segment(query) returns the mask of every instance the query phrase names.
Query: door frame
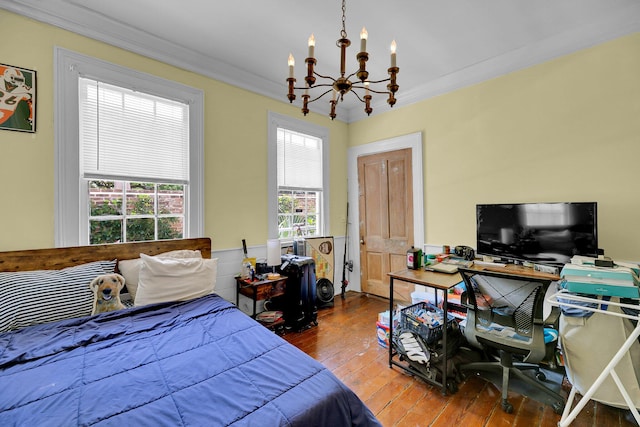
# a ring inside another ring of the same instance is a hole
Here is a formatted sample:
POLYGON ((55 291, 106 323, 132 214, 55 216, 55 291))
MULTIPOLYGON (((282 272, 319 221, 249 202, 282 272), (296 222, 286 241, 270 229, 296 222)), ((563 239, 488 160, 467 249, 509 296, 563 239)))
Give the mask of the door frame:
POLYGON ((350 290, 361 292, 360 269, 359 232, 358 178, 357 173, 357 160, 359 156, 374 154, 407 148, 411 148, 412 164, 413 198, 414 216, 413 220, 414 226, 414 246, 422 249, 424 242, 424 207, 422 137, 422 132, 405 135, 348 148, 347 154, 348 168, 348 183, 347 187, 349 208, 348 240, 348 250, 347 259, 353 262, 354 272, 349 277, 349 286, 350 290))

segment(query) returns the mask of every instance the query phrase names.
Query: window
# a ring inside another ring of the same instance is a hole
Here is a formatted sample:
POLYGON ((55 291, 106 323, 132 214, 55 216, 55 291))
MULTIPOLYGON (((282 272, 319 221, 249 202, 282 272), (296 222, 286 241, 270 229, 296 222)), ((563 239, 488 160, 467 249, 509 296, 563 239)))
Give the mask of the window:
POLYGON ((57 48, 56 53, 56 101, 59 113, 56 117, 56 245, 61 246, 164 239, 200 236, 203 230, 203 119, 203 91, 57 48))
POLYGON ((326 129, 318 127, 270 112, 269 141, 269 235, 288 241, 297 236, 322 236, 328 228, 327 208, 328 192, 328 139, 326 129))

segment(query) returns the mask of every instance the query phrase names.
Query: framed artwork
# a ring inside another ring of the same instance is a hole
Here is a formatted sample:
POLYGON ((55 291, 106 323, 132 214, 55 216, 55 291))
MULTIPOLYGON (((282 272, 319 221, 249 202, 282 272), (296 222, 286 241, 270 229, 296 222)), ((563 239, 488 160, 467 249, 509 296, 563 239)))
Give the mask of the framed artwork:
POLYGON ((0 129, 35 133, 36 125, 36 72, 34 71, 10 65, 0 64, 0 129))

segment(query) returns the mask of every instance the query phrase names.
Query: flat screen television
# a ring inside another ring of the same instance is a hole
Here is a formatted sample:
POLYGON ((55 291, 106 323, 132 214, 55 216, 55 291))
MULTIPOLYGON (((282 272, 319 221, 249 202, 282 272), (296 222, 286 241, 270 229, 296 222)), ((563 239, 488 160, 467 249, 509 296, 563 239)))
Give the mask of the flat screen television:
POLYGON ((597 202, 586 202, 570 203, 561 203, 480 204, 476 205, 477 233, 477 254, 486 255, 506 261, 528 261, 533 263, 558 266, 569 262, 572 256, 579 255, 595 257, 598 253, 597 202))

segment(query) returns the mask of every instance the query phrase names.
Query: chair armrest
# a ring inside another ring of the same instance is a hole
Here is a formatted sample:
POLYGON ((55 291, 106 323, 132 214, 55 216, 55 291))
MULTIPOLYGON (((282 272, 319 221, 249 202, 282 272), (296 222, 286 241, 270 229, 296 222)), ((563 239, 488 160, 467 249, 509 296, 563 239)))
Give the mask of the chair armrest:
POLYGON ((551 308, 551 312, 550 313, 544 321, 544 325, 552 327, 557 330, 559 325, 559 320, 561 313, 561 312, 560 308, 556 306, 552 306, 551 308))

